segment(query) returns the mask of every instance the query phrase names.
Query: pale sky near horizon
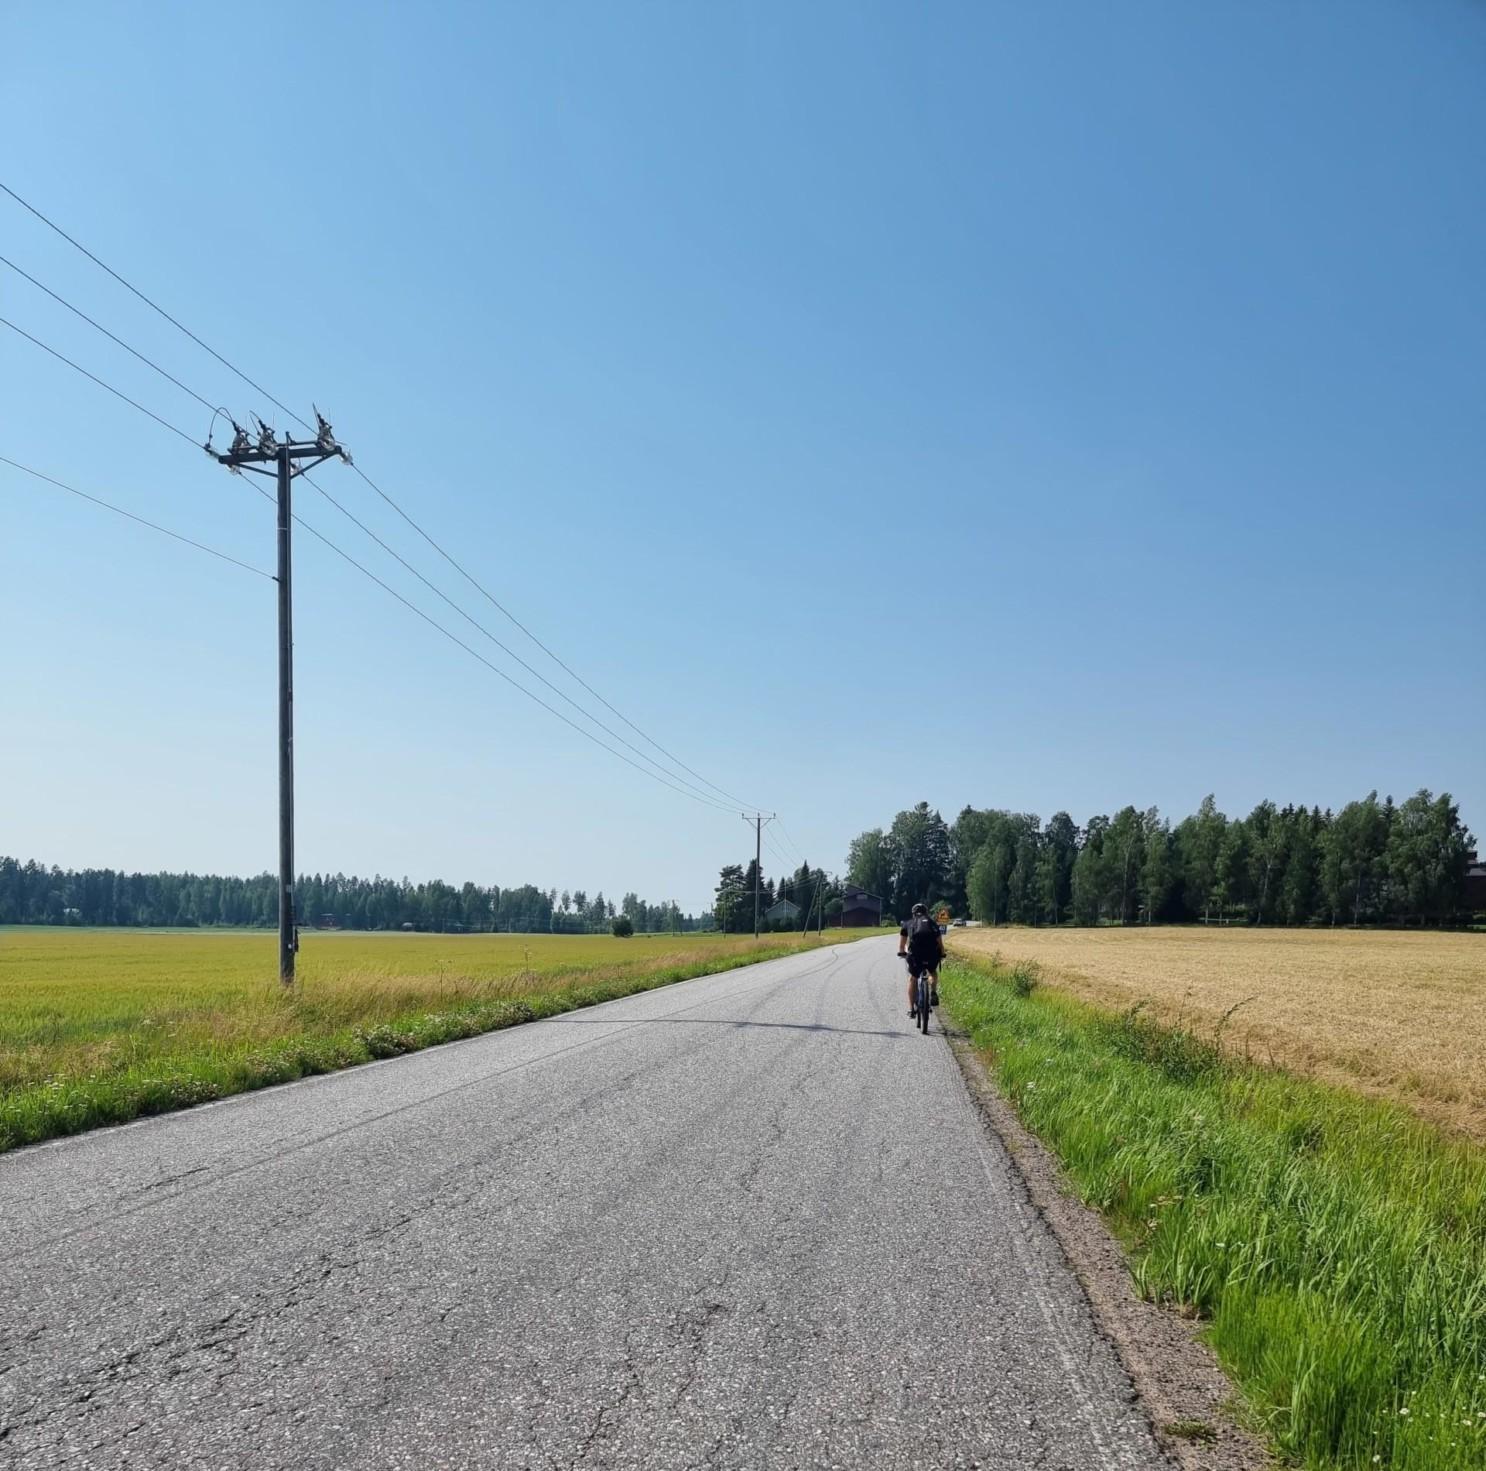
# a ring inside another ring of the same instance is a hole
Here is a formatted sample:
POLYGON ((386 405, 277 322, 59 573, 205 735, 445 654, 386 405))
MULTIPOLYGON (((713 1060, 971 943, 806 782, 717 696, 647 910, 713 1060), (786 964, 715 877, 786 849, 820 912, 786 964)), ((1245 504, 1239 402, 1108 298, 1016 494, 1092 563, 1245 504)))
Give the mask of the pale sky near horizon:
MULTIPOLYGON (((709 781, 783 816, 782 851, 839 870, 851 835, 924 797, 952 817, 965 802, 1085 818, 1131 802, 1184 816, 1211 790, 1225 809, 1449 789, 1479 836, 1486 822, 1486 6, 1462 0, 1178 4, 618 6, 352 5, 52 5, 18 0, 0 18, 0 178, 288 405, 322 405, 361 466, 602 695, 709 781)), ((273 586, 0 467, 0 851, 60 864, 257 873, 276 862, 273 586)), ((295 548, 300 867, 709 901, 718 866, 752 852, 739 816, 676 796, 579 738, 302 534, 295 548)), ((203 455, 0 326, 0 453, 271 571, 272 512, 203 455)), ((215 404, 268 414, 271 406, 2 194, 0 251, 215 404)), ((2 265, 0 312, 201 441, 207 413, 2 265)), ((577 698, 587 698, 343 468, 318 479, 473 615, 577 698)), ((532 681, 303 486, 303 516, 516 677, 532 681)))

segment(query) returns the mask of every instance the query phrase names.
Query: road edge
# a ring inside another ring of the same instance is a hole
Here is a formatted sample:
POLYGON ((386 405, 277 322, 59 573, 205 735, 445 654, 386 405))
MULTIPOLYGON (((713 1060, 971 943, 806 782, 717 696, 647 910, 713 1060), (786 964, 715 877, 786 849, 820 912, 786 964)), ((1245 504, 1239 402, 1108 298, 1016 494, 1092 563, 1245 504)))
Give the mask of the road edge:
POLYGON ((966 1033, 945 1025, 946 1040, 982 1122, 1007 1151, 1036 1209, 1046 1222, 1086 1296, 1098 1326, 1112 1344, 1161 1445, 1183 1471, 1269 1471, 1279 1465, 1261 1440, 1235 1420, 1236 1391, 1210 1347, 1199 1338, 1199 1325, 1140 1297, 1135 1291, 1124 1250, 1098 1214, 1075 1196, 1055 1155, 1019 1120, 966 1033))

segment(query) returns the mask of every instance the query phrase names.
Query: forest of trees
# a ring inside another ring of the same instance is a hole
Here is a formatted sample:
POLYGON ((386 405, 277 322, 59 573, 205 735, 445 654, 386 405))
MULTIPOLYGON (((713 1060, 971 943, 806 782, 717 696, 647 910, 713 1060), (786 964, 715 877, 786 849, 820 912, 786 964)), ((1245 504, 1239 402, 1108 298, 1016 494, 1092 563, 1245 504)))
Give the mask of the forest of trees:
MULTIPOLYGON (((600 892, 548 889, 321 875, 302 875, 296 891, 301 925, 373 930, 605 933, 622 916, 638 932, 674 932, 720 927, 734 933, 752 932, 756 880, 761 916, 781 898, 792 899, 801 913, 761 927, 791 930, 839 920, 845 881, 882 897, 885 917, 903 916, 919 900, 989 924, 1236 923, 1292 925, 1455 925, 1472 918, 1465 877, 1473 842, 1451 797, 1422 790, 1399 805, 1374 793, 1334 811, 1261 802, 1245 817, 1227 817, 1209 795, 1195 813, 1174 824, 1151 807, 1092 817, 1082 828, 1062 811, 1043 824, 1037 815, 966 806, 951 825, 925 802, 897 814, 890 826, 863 832, 850 843, 844 882, 806 863, 779 880, 756 875, 753 860, 721 869, 711 912, 687 915, 673 902, 651 904, 628 892, 617 904, 600 892)), ((0 857, 0 924, 273 927, 277 922, 277 881, 268 873, 251 878, 51 868, 0 857)))
POLYGON ((1260 802, 1245 818, 1228 818, 1209 795, 1196 813, 1174 824, 1153 808, 1128 807, 1078 826, 1062 811, 1043 825, 1037 815, 966 807, 951 826, 925 803, 898 814, 889 829, 871 829, 852 840, 847 878, 883 898, 888 912, 903 915, 917 901, 939 904, 988 924, 1208 923, 1453 925, 1470 919, 1465 878, 1473 841, 1449 795, 1422 790, 1399 805, 1374 793, 1335 811, 1260 802))
MULTIPOLYGON (((585 933, 608 930, 617 915, 628 917, 637 932, 694 930, 712 921, 682 914, 675 902, 651 904, 628 892, 617 906, 600 892, 543 890, 529 884, 511 888, 466 883, 458 888, 438 880, 420 884, 380 877, 365 879, 336 875, 301 875, 296 888, 300 925, 372 930, 493 931, 585 933)), ((184 873, 126 873, 109 869, 66 870, 0 856, 0 923, 154 926, 277 926, 277 879, 267 873, 248 879, 184 873)))

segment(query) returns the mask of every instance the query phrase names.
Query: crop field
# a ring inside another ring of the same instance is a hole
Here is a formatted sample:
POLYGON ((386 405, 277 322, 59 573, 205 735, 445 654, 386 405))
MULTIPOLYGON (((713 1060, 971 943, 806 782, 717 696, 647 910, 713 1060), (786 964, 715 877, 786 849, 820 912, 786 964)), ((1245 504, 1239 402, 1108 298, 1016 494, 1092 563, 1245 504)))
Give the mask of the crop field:
MULTIPOLYGON (((276 981, 276 934, 259 931, 167 931, 0 928, 0 1148, 164 1110, 489 1030, 814 945, 796 936, 730 937, 702 934, 635 937, 314 933, 304 935, 298 962, 300 983, 288 991, 276 981)), ((827 935, 827 944, 858 937, 839 930, 827 935)))
POLYGON ((1212 1034, 1234 1006, 1221 1032, 1227 1050, 1377 1097, 1390 1097, 1445 1128, 1486 1142, 1486 934, 1215 928, 1039 929, 1009 928, 952 930, 951 950, 1012 963, 1031 961, 1054 986, 1106 1010, 1125 1010, 1141 1002, 1152 1017, 1212 1034))

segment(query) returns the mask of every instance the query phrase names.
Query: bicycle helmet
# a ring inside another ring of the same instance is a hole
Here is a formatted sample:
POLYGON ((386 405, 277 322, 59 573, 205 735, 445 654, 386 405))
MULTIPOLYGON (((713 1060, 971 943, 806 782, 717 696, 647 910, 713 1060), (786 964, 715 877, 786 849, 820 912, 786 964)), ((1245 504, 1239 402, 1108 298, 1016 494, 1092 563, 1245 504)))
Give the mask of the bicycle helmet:
POLYGON ((920 902, 914 904, 911 911, 913 916, 927 915, 927 909, 924 903, 920 902))

